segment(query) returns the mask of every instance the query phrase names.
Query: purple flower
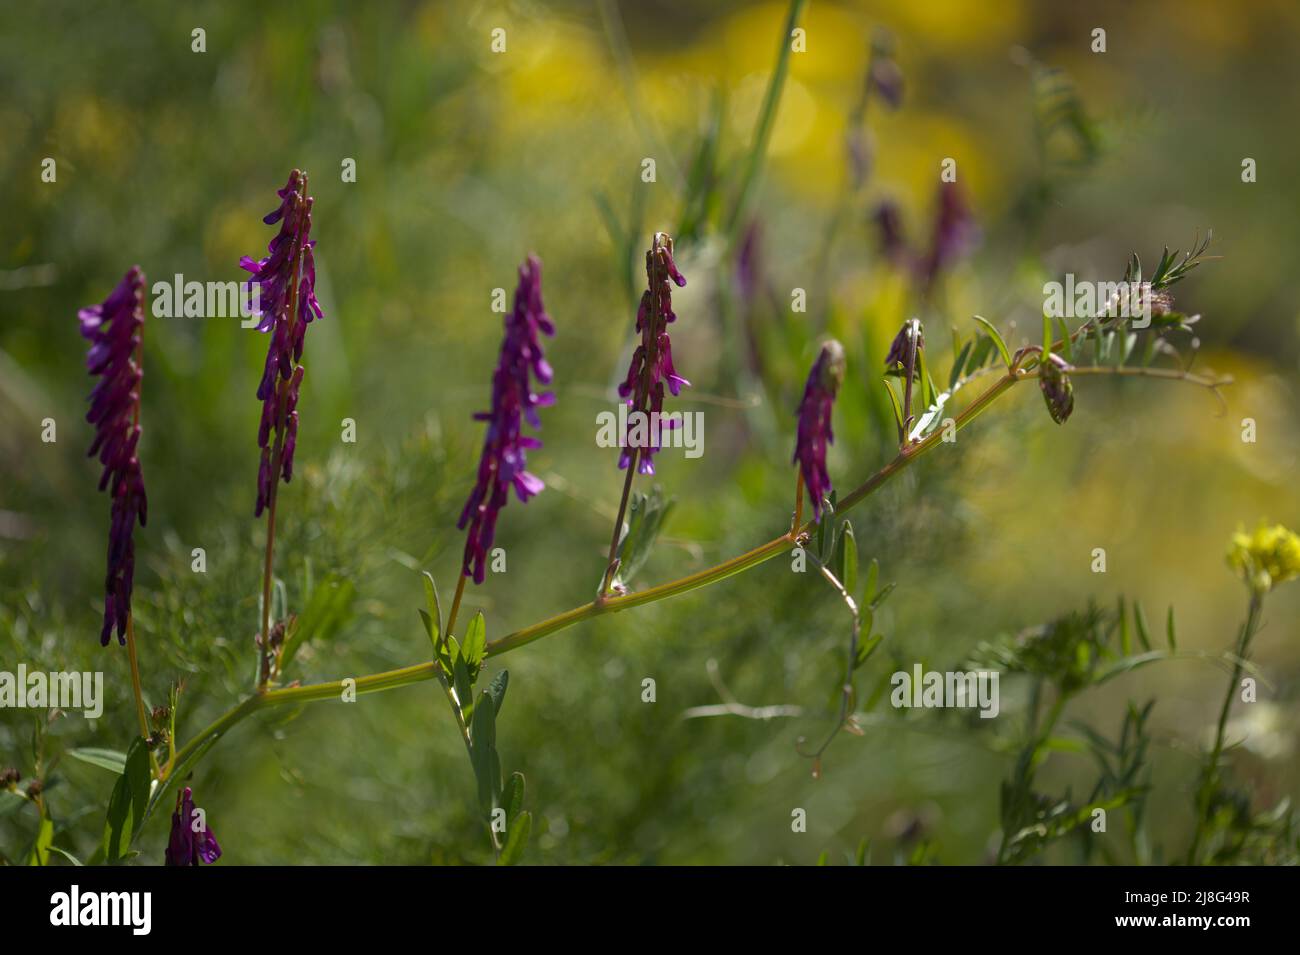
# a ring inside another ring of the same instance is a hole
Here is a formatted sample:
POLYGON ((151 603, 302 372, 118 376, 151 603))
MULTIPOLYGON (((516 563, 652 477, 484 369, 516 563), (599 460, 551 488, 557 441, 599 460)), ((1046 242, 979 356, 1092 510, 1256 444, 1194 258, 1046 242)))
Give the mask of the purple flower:
POLYGON ((271 333, 268 354, 256 396, 264 403, 258 436, 262 454, 259 468, 256 516, 269 504, 276 477, 291 481, 298 420, 296 406, 304 369, 300 364, 307 325, 324 315, 315 296, 314 240, 310 240, 312 198, 307 195, 308 175, 295 168, 283 189, 277 191, 282 203, 263 219, 268 226, 280 222, 280 230, 268 245, 269 255, 258 262, 245 255, 239 265, 254 276, 261 319, 258 330, 271 333))
POLYGON ((810 372, 799 409, 797 440, 793 462, 798 463, 813 506, 814 519, 819 521, 823 510, 823 501, 832 489, 826 463, 827 446, 833 443, 832 418, 833 404, 845 372, 845 355, 841 343, 832 339, 825 343, 810 372))
POLYGON ((897 204, 893 200, 887 199, 880 202, 872 216, 878 231, 880 252, 891 262, 897 264, 904 262, 908 256, 907 243, 904 234, 901 212, 897 204))
POLYGON ((971 250, 979 239, 979 229, 960 189, 956 183, 946 182, 941 184, 930 250, 919 264, 922 279, 927 287, 933 283, 939 274, 971 250))
POLYGON ((195 806, 190 788, 186 787, 178 796, 169 839, 165 854, 165 866, 197 866, 201 862, 211 864, 221 856, 222 851, 215 837, 206 824, 206 818, 195 806))
POLYGON ((92 343, 86 362, 89 373, 101 377, 89 397, 90 407, 85 419, 97 428, 88 456, 98 455, 103 468, 98 489, 108 488, 111 500, 111 516, 101 645, 107 645, 115 625, 120 643, 124 644, 133 587, 134 553, 133 532, 136 519, 144 527, 147 517, 147 501, 137 449, 141 430, 139 424, 140 388, 143 374, 138 359, 143 323, 144 274, 134 266, 103 303, 79 310, 80 333, 92 343))
POLYGON ((902 104, 904 85, 902 73, 895 61, 886 54, 874 59, 869 72, 868 82, 871 88, 891 110, 897 110, 902 104))
MULTIPOLYGON (((649 418, 647 446, 639 449, 638 472, 654 475, 653 455, 660 450, 659 435, 660 428, 670 430, 680 424, 679 419, 663 419, 664 383, 675 397, 683 386, 690 386, 690 382, 678 375, 673 364, 668 325, 677 319, 672 309, 670 278, 679 287, 686 286, 686 280, 678 270, 673 259, 673 242, 666 232, 655 234, 652 247, 646 254, 647 289, 643 294, 638 311, 636 329, 642 336, 642 342, 634 352, 625 381, 617 389, 632 411, 629 415, 628 431, 634 427, 632 415, 639 412, 649 418)), ((634 450, 625 434, 619 462, 620 469, 628 468, 634 450)))
POLYGON ((526 450, 541 447, 541 440, 521 434, 521 421, 525 419, 535 430, 541 427, 536 408, 553 405, 553 393, 536 394, 531 389, 530 374, 545 385, 552 380, 552 369, 545 360, 539 334, 554 335, 555 327, 543 304, 541 288, 541 261, 530 254, 520 269, 513 310, 506 318, 504 336, 493 380, 491 411, 474 415, 475 419, 488 422, 476 483, 456 525, 461 529, 470 526, 463 559, 463 574, 482 584, 487 554, 493 543, 496 523, 500 509, 506 505, 511 486, 522 504, 545 487, 543 481, 526 470, 526 450))

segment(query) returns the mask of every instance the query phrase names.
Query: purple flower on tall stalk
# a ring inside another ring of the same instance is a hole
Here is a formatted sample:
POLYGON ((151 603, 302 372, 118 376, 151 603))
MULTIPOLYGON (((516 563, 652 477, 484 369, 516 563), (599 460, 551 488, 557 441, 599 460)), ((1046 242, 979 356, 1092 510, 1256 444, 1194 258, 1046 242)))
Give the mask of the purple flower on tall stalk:
POLYGON ((177 805, 172 817, 172 825, 165 856, 165 866, 198 866, 200 862, 211 864, 221 856, 222 850, 213 834, 206 824, 206 818, 195 806, 190 788, 186 787, 177 797, 177 805))
POLYGON ((832 418, 833 404, 845 373, 845 356, 843 346, 833 338, 824 344, 810 372, 799 408, 797 439, 793 462, 798 463, 813 506, 814 519, 819 521, 823 510, 823 501, 833 488, 826 462, 827 446, 833 443, 832 418))
POLYGON ((635 450, 639 450, 638 473, 651 475, 655 473, 653 455, 660 450, 659 429, 670 430, 680 425, 680 419, 663 419, 664 384, 674 397, 679 395, 681 387, 690 386, 690 382, 678 375, 673 364, 668 325, 677 319, 672 307, 670 279, 679 287, 686 286, 686 280, 676 267, 673 257, 673 242, 668 233, 655 233, 651 250, 646 253, 647 290, 643 294, 638 311, 636 329, 642 336, 642 342, 634 352, 625 381, 617 389, 630 408, 628 430, 633 429, 632 416, 638 412, 648 416, 649 439, 644 448, 633 449, 626 434, 619 460, 619 469, 628 468, 635 450))
POLYGON ((555 327, 543 304, 541 285, 541 261, 530 254, 520 269, 513 311, 506 316, 504 336, 496 369, 494 373, 491 411, 474 415, 474 419, 488 422, 476 483, 457 523, 459 530, 469 526, 462 571, 464 576, 472 576, 476 584, 484 582, 486 555, 492 547, 498 515, 507 502, 511 486, 522 504, 545 488, 542 480, 526 470, 526 450, 542 447, 539 439, 521 433, 521 422, 525 419, 535 430, 541 427, 536 409, 554 404, 554 395, 549 392, 538 394, 531 390, 530 374, 543 384, 550 384, 553 371, 545 359, 539 333, 554 336, 555 327))
POLYGON ((271 499, 275 479, 291 480, 298 423, 296 407, 303 374, 301 360, 307 324, 324 316, 314 292, 316 275, 314 261, 315 240, 310 239, 312 198, 307 195, 308 176, 295 168, 283 189, 277 191, 282 203, 263 219, 268 226, 280 222, 280 230, 268 245, 269 256, 259 261, 245 255, 240 262, 241 267, 252 274, 257 285, 261 319, 258 330, 271 333, 266 363, 256 396, 263 402, 258 441, 261 449, 255 517, 260 515, 271 499))
POLYGON ((89 397, 90 407, 85 419, 96 427, 96 435, 87 456, 98 456, 103 469, 98 488, 110 490, 111 514, 101 645, 107 645, 115 625, 120 645, 125 643, 133 586, 134 555, 133 532, 136 519, 144 527, 147 517, 147 501, 137 449, 140 436, 139 416, 142 370, 139 359, 143 322, 144 275, 138 267, 132 267, 104 303, 79 310, 80 333, 92 343, 86 361, 88 372, 101 378, 89 397))
POLYGON ((919 264, 922 279, 927 288, 933 283, 938 275, 971 250, 979 239, 979 230, 973 215, 957 183, 946 182, 941 184, 930 250, 919 264))

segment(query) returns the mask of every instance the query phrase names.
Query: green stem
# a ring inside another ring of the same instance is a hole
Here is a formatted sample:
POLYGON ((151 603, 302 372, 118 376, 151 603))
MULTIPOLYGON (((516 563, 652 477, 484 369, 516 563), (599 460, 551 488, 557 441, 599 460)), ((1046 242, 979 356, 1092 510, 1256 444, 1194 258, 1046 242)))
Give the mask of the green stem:
POLYGON ((1260 612, 1262 607, 1262 594, 1252 591, 1247 618, 1241 629, 1235 650, 1233 667, 1219 715, 1214 742, 1203 771, 1202 781, 1197 794, 1196 807, 1197 811, 1196 826, 1187 861, 1189 865, 1197 865, 1199 850, 1210 821, 1210 804, 1219 782, 1220 761, 1225 745, 1226 729, 1233 701, 1237 693, 1250 642, 1258 626, 1260 612))
MULTIPOLYGON (((811 520, 752 550, 694 574, 650 588, 620 596, 601 598, 513 632, 487 645, 486 656, 496 657, 584 621, 687 593, 734 576, 787 551, 816 527, 811 520)), ((343 680, 303 686, 261 690, 222 716, 181 749, 169 763, 169 768, 179 765, 193 752, 256 710, 279 705, 307 703, 342 697, 343 680)), ((897 456, 837 502, 837 515, 851 509, 943 440, 942 428, 900 451, 897 456)), ((363 695, 435 679, 439 672, 433 661, 355 678, 355 692, 363 695)), ((1033 373, 1018 369, 1003 374, 954 419, 956 431, 968 425, 1009 388, 1024 379, 1037 377, 1033 373)), ((1169 377, 1195 381, 1195 376, 1180 372, 1169 377)))
POLYGON ((739 230, 743 225, 745 212, 748 206, 750 197, 765 157, 788 68, 792 47, 791 35, 798 21, 806 0, 791 0, 778 52, 777 63, 767 89, 742 177, 741 183, 728 225, 727 231, 733 245, 739 230))

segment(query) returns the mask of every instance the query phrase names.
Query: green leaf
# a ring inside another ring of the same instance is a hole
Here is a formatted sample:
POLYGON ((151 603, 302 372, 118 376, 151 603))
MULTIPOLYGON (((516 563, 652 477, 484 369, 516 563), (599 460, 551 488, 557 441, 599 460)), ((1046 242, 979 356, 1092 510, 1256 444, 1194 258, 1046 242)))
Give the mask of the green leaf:
POLYGON ((953 389, 961 378, 963 369, 967 359, 970 355, 974 339, 972 339, 964 344, 958 353, 950 374, 949 385, 949 390, 953 389))
MULTIPOLYGON (((828 527, 832 527, 837 496, 837 492, 833 490, 824 505, 821 519, 817 528, 817 555, 824 564, 828 560, 829 554, 827 542, 828 527)), ((834 545, 834 535, 832 531, 830 544, 834 545)))
POLYGON ((142 737, 135 737, 128 750, 124 768, 111 794, 107 814, 104 839, 105 861, 110 864, 120 860, 129 844, 132 834, 138 831, 149 802, 151 783, 151 772, 147 743, 142 737))
POLYGON ((5 789, 0 791, 0 819, 16 811, 29 804, 30 800, 23 794, 5 789))
POLYGON ((325 641, 334 635, 351 618, 355 588, 351 581, 332 575, 314 589, 308 601, 306 608, 288 628, 280 658, 280 670, 284 672, 302 646, 309 640, 325 641))
POLYGON ((484 817, 490 817, 501 788, 500 778, 501 772, 499 759, 495 747, 495 711, 491 696, 484 690, 476 700, 473 711, 471 734, 471 757, 477 783, 479 806, 484 817))
MULTIPOLYGON (((458 650, 453 657, 453 662, 451 667, 453 688, 462 711, 463 718, 467 721, 471 719, 475 703, 473 695, 473 687, 474 679, 467 668, 462 654, 458 650)), ((448 637, 449 642, 454 643, 454 637, 448 637)))
POLYGON ((850 521, 844 520, 839 542, 839 570, 840 580, 846 591, 853 597, 856 593, 859 555, 854 532, 850 521))
POLYGON ((628 519, 617 550, 619 563, 614 579, 619 588, 626 589, 648 558, 665 522, 675 503, 675 499, 665 499, 660 487, 655 485, 649 494, 638 492, 632 496, 628 519))
POLYGON ((1166 622, 1166 632, 1169 649, 1173 652, 1177 650, 1176 634, 1174 616, 1174 610, 1172 604, 1168 608, 1166 622))
POLYGON ((43 816, 41 820, 37 835, 30 851, 27 864, 31 866, 47 866, 49 862, 49 853, 54 833, 54 821, 47 816, 43 816))
POLYGON ((115 775, 119 775, 124 771, 127 758, 125 754, 114 750, 98 748, 78 748, 67 751, 67 755, 80 761, 112 771, 115 775))
POLYGON ((879 564, 877 558, 872 558, 868 566, 865 592, 864 603, 870 605, 874 602, 879 573, 879 564))
POLYGON ((976 315, 973 318, 985 327, 1008 369, 1011 367, 1011 357, 1008 349, 1000 334, 994 326, 987 320, 980 316, 976 315))
POLYGON ((70 862, 73 866, 82 867, 83 863, 79 860, 72 853, 51 844, 48 848, 49 852, 55 853, 61 856, 70 862))
POLYGON ((423 574, 423 584, 426 600, 426 611, 422 613, 429 637, 436 651, 441 637, 442 627, 442 615, 438 593, 434 579, 430 573, 426 571, 423 574))
POLYGON ((495 715, 500 716, 509 680, 509 672, 503 669, 492 680, 487 691, 492 698, 495 715))
POLYGON ((1121 655, 1128 656, 1132 653, 1131 639, 1124 596, 1120 595, 1118 599, 1118 608, 1117 617, 1119 629, 1121 655))
POLYGON ((993 342, 989 336, 977 333, 975 344, 971 357, 967 363, 966 372, 971 373, 983 368, 994 349, 993 342))
POLYGON ((1042 348, 1042 360, 1045 362, 1050 360, 1049 357, 1053 350, 1054 340, 1053 322, 1050 316, 1044 314, 1042 320, 1043 337, 1042 348))
POLYGON ((498 864, 507 866, 517 864, 520 860, 529 840, 532 824, 532 813, 523 811, 514 822, 508 826, 506 843, 498 859, 498 864))
POLYGON ((881 589, 877 595, 870 601, 868 605, 873 612, 876 609, 885 601, 895 588, 896 583, 892 582, 881 589))
POLYGON ((893 386, 889 378, 885 378, 883 383, 888 393, 894 413, 897 429, 901 432, 903 428, 903 414, 900 399, 895 393, 893 386))
POLYGON ((853 666, 854 669, 861 668, 883 641, 883 635, 879 634, 875 634, 868 637, 860 642, 858 646, 853 666))
POLYGON ((1067 324, 1063 318, 1057 319, 1061 332, 1061 336, 1063 344, 1063 353, 1068 363, 1074 363, 1074 343, 1067 324))
POLYGON ((461 650, 461 654, 464 659, 471 678, 475 677, 484 657, 486 646, 486 631, 485 620, 481 611, 475 613, 467 628, 461 650))
POLYGON ((919 402, 920 408, 907 409, 915 418, 919 418, 923 412, 934 403, 934 396, 933 381, 927 370, 924 348, 916 348, 916 364, 919 388, 914 394, 914 405, 919 402))
POLYGON ((525 792, 525 778, 522 773, 516 771, 512 773, 506 783, 501 795, 499 805, 506 810, 507 818, 507 826, 519 815, 522 809, 525 792))
POLYGON ((1133 615, 1139 643, 1145 651, 1151 651, 1151 644, 1146 622, 1140 601, 1134 601, 1133 608, 1133 615))

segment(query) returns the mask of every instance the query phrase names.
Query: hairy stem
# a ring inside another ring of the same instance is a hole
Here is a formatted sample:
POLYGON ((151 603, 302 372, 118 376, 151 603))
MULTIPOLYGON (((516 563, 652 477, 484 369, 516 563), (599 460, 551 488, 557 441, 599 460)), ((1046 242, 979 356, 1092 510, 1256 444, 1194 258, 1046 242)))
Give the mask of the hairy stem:
POLYGON ((462 567, 458 578, 458 582, 446 625, 446 636, 450 636, 454 634, 454 629, 466 584, 467 578, 462 567))
MULTIPOLYGON (((486 656, 499 656, 581 622, 676 596, 717 583, 776 557, 796 545, 801 536, 815 528, 811 520, 747 552, 696 573, 637 592, 597 600, 556 615, 487 643, 486 656)), ((345 688, 342 679, 325 683, 273 689, 262 688, 211 724, 177 753, 168 766, 180 765, 190 755, 251 713, 266 707, 340 699, 345 688)), ((943 432, 938 430, 899 451, 898 455, 837 502, 837 515, 855 506, 943 440, 943 432)), ((428 662, 355 678, 356 694, 378 692, 435 679, 440 674, 436 663, 428 662)), ((999 397, 1022 379, 1038 377, 1032 372, 1018 369, 1003 374, 954 419, 958 430, 969 424, 999 397)), ((1225 382, 1180 371, 1161 376, 1188 381, 1213 389, 1225 382)), ((1104 369, 1111 374, 1124 369, 1104 369)))
MULTIPOLYGON (((148 741, 151 735, 143 701, 142 684, 138 662, 134 629, 133 615, 128 610, 126 630, 127 647, 135 705, 142 738, 148 741)), ((158 764, 151 750, 150 759, 156 776, 158 772, 158 764)))
POLYGON ((776 65, 767 88, 751 146, 742 175, 741 183, 728 225, 728 230, 733 246, 744 221, 744 215, 748 207, 752 192, 766 154, 788 69, 792 46, 792 33, 798 21, 806 0, 791 0, 779 47, 776 65))

